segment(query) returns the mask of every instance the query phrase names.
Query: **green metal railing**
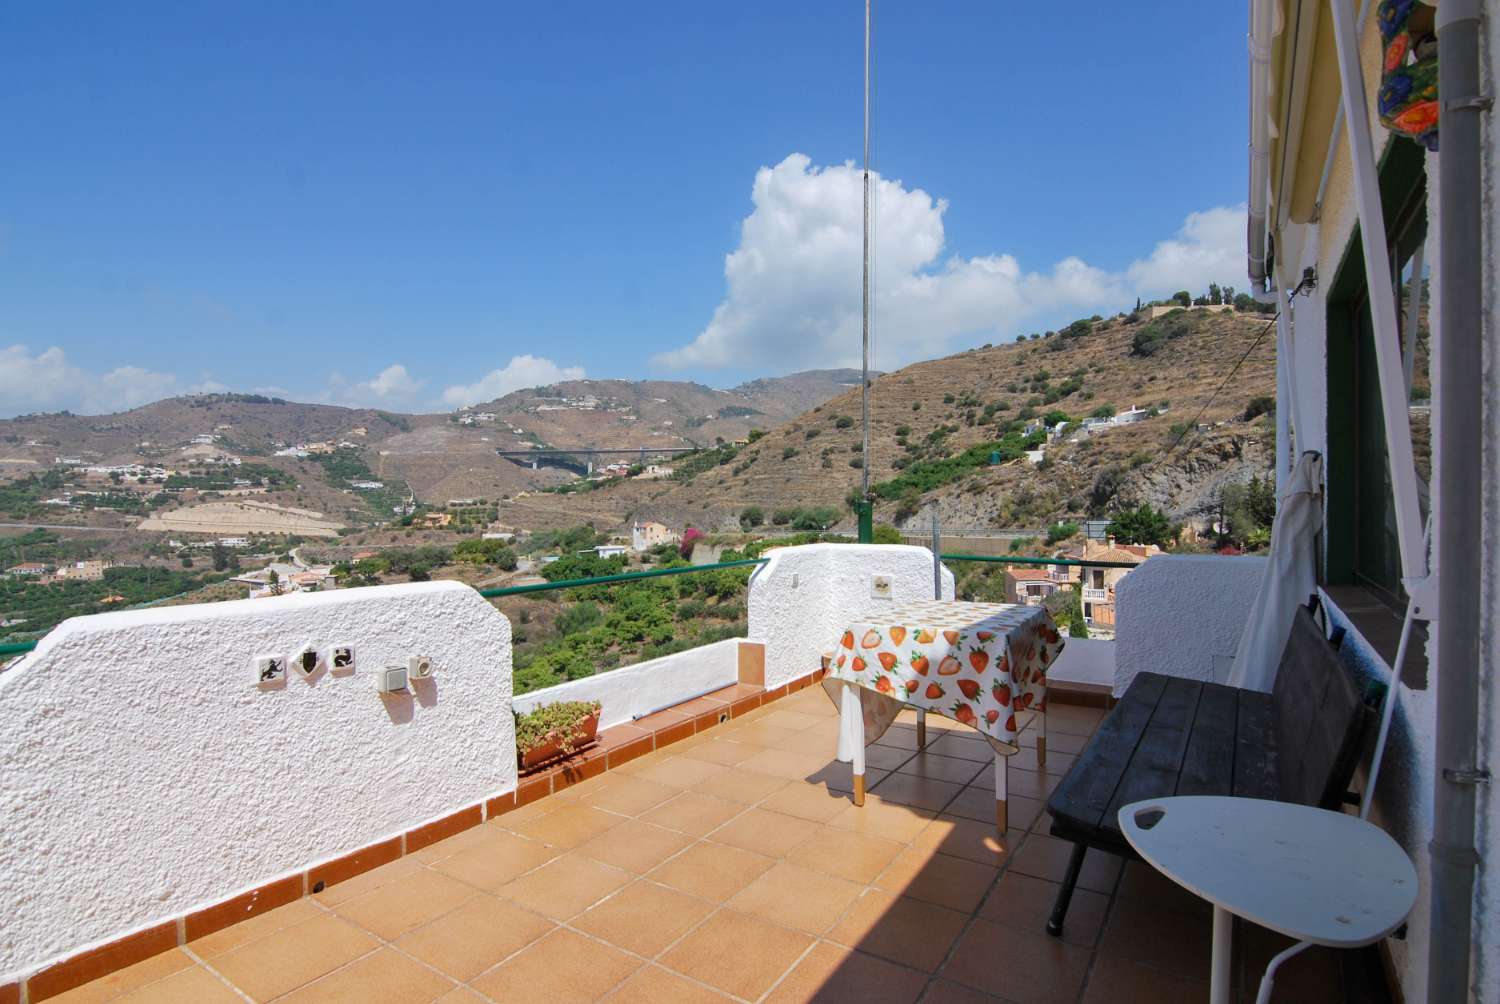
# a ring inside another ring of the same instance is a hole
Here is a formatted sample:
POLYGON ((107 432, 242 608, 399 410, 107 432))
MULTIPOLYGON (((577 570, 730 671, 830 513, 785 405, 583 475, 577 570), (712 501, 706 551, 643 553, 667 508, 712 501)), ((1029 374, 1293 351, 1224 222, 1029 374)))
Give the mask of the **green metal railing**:
MULTIPOLYGON (((480 596, 489 599, 515 595, 561 590, 736 568, 760 566, 769 562, 770 558, 756 558, 702 565, 688 565, 601 576, 478 590, 480 596)), ((951 553, 939 554, 941 561, 968 561, 1020 565, 1048 565, 1066 567, 1137 568, 1135 563, 951 553)), ((21 654, 34 650, 39 642, 34 641, 0 643, 0 657, 21 654)))

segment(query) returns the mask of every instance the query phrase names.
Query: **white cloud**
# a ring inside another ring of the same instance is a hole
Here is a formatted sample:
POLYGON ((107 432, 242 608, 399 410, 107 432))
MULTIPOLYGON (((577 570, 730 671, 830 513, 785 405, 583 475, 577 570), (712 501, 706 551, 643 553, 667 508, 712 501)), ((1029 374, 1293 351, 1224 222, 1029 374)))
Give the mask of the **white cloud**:
POLYGON ((445 404, 457 408, 502 397, 516 390, 571 380, 581 380, 586 376, 583 367, 562 367, 550 359, 525 354, 514 356, 504 368, 493 370, 474 384, 449 386, 443 391, 442 399, 445 404))
POLYGON ((84 414, 100 414, 131 409, 175 394, 198 392, 222 387, 205 378, 204 384, 187 388, 181 387, 176 376, 135 366, 123 366, 101 374, 89 372, 70 363, 63 349, 54 346, 33 355, 26 345, 16 344, 0 350, 0 415, 8 416, 37 411, 68 410, 84 414))
MULTIPOLYGON (((1244 206, 1191 214, 1178 234, 1120 272, 1110 272, 1070 256, 1045 271, 1025 271, 1010 253, 939 261, 945 245, 943 218, 949 204, 919 189, 879 177, 875 179, 877 253, 875 262, 878 363, 886 369, 940 354, 954 346, 1016 335, 1043 319, 1054 321, 1128 306, 1136 296, 1157 297, 1185 287, 1197 292, 1242 271, 1244 206)), ((782 371, 811 366, 858 365, 860 339, 862 179, 853 164, 818 168, 803 154, 793 154, 776 166, 758 170, 752 190, 753 211, 743 222, 739 247, 725 258, 726 296, 695 340, 656 358, 670 367, 774 366, 782 371)))
POLYGON ((345 376, 337 372, 330 374, 326 388, 314 395, 314 399, 327 403, 353 407, 365 407, 389 409, 415 409, 421 406, 419 395, 426 382, 411 375, 404 365, 396 363, 386 367, 370 379, 352 382, 345 376))

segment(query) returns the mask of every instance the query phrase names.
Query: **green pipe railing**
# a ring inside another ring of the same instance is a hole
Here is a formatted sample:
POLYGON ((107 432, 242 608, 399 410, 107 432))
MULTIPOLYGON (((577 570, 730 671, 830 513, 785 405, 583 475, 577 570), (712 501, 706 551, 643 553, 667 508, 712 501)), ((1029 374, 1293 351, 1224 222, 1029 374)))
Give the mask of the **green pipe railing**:
POLYGON ((770 560, 766 558, 757 558, 703 565, 678 566, 638 572, 628 572, 602 576, 479 590, 479 594, 486 599, 512 595, 574 588, 717 570, 762 565, 770 560))
MULTIPOLYGON (((689 565, 593 577, 478 590, 480 596, 487 599, 532 593, 569 589, 726 569, 758 566, 768 563, 769 558, 756 558, 702 565, 689 565)), ((942 561, 970 561, 1024 565, 1051 565, 1071 567, 1134 568, 1136 563, 963 554, 959 553, 944 553, 939 556, 942 561)), ((0 643, 0 656, 22 654, 36 649, 38 641, 0 643)))

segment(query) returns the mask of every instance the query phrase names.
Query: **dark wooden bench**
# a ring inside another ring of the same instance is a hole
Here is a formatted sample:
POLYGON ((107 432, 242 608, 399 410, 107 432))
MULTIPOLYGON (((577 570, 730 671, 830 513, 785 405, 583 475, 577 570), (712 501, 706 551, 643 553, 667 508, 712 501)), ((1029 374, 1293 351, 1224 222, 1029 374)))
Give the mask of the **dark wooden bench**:
POLYGON ((1093 848, 1129 858, 1135 856, 1119 830, 1117 814, 1120 807, 1139 800, 1177 795, 1225 795, 1286 801, 1335 809, 1342 803, 1358 757, 1367 720, 1372 717, 1358 687, 1314 617, 1315 602, 1298 609, 1271 694, 1149 673, 1138 674, 1048 800, 1052 834, 1076 844, 1046 929, 1058 936, 1087 850, 1093 848))

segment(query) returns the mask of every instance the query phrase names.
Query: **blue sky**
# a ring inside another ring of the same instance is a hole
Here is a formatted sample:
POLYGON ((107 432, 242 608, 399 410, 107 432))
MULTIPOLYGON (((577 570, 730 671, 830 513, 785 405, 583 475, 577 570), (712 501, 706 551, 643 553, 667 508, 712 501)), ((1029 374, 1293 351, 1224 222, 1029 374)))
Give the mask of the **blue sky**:
MULTIPOLYGON (((861 3, 697 3, 400 4, 41 4, 12 7, 0 32, 0 93, 6 94, 0 178, 0 415, 43 409, 104 410, 196 388, 277 389, 299 399, 435 409, 559 374, 694 379, 724 387, 749 377, 854 361, 858 350, 858 174, 841 166, 860 155, 861 3)), ((879 172, 878 363, 887 367, 1022 333, 1213 279, 1241 286, 1245 157, 1245 13, 1237 6, 1168 1, 1131 7, 1085 1, 1073 4, 879 3, 875 159, 879 172)))

